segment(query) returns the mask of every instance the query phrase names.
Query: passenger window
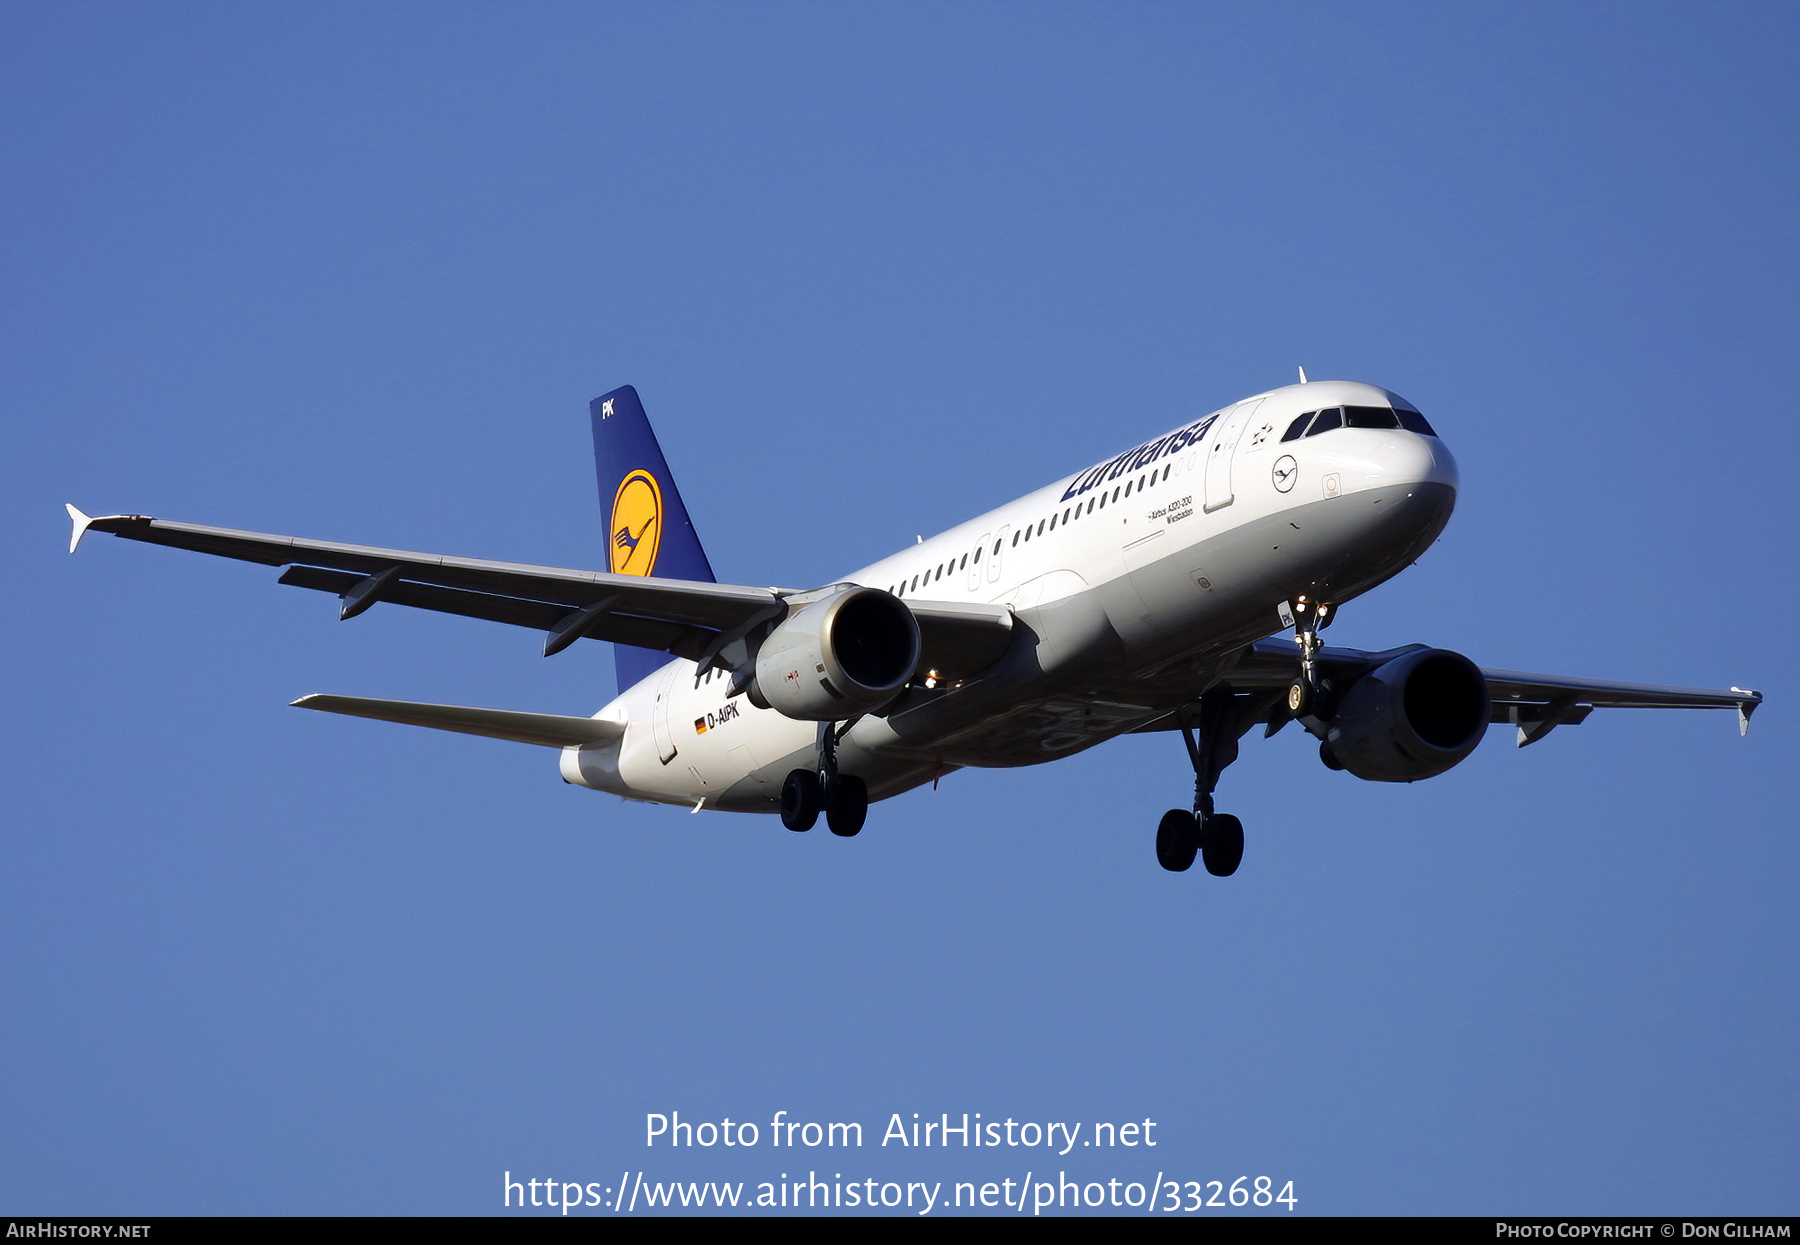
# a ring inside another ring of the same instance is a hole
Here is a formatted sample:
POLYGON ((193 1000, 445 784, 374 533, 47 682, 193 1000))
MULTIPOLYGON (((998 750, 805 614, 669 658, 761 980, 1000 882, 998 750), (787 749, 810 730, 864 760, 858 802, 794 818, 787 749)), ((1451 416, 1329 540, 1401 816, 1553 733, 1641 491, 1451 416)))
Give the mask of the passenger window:
POLYGON ((960 564, 958 569, 966 569, 969 559, 969 555, 965 554, 961 559, 960 564))
POLYGON ((1341 408, 1329 408, 1318 413, 1317 417, 1304 435, 1310 437, 1318 435, 1323 432, 1339 428, 1342 424, 1342 413, 1341 408))
MULTIPOLYGON (((1102 493, 1099 498, 1099 506, 1103 509, 1106 502, 1106 494, 1102 493)), ((1094 503, 1090 502, 1089 509, 1091 512, 1094 508, 1094 503)))
POLYGON ((1133 482, 1128 481, 1124 487, 1124 497, 1130 497, 1133 482))
POLYGON ((1166 482, 1170 475, 1172 468, 1172 464, 1165 466, 1162 475, 1162 480, 1166 482))
POLYGON ((1308 424, 1317 412, 1308 412, 1299 416, 1291 423, 1281 439, 1282 443, 1298 439, 1303 435, 1308 424))
POLYGON ((1043 534, 1046 527, 1046 520, 1040 520, 1037 527, 1038 534, 1043 534))
POLYGON ((1018 547, 1022 533, 1019 531, 1015 531, 1012 538, 1012 543, 1013 547, 1018 547))
POLYGON ((1095 500, 1091 498, 1090 499, 1087 506, 1087 513, 1092 513, 1095 508, 1095 500))
POLYGON ((977 548, 974 553, 973 558, 975 563, 978 565, 981 556, 982 550, 981 548, 977 548))
POLYGON ((1395 429, 1400 426, 1392 408, 1382 407, 1348 406, 1344 408, 1346 427, 1373 429, 1395 429))

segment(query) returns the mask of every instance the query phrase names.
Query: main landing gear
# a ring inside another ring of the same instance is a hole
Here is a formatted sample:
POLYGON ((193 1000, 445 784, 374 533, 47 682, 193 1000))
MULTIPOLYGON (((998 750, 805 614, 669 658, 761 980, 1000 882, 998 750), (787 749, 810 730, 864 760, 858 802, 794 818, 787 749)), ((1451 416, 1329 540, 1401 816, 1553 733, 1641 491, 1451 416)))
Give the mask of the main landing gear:
MULTIPOLYGON (((1197 854, 1213 876, 1231 876, 1240 865, 1244 847, 1243 826, 1237 817, 1215 812, 1213 794, 1222 771, 1238 757, 1238 738, 1251 725, 1267 719, 1267 735, 1273 735, 1290 721, 1298 718, 1328 719, 1334 711, 1338 691, 1319 671, 1320 632, 1333 618, 1333 606, 1299 596, 1276 607, 1283 627, 1293 627, 1301 658, 1301 672, 1283 693, 1240 695, 1224 684, 1204 692, 1198 708, 1196 733, 1192 705, 1182 711, 1180 725, 1196 775, 1193 813, 1172 809, 1161 818, 1156 839, 1157 859, 1165 869, 1178 872, 1189 869, 1197 854)), ((1321 756, 1330 767, 1340 768, 1327 743, 1321 745, 1321 756)))
POLYGON ((860 832, 866 818, 868 799, 866 783, 856 776, 838 773, 836 753, 837 743, 853 724, 853 720, 841 726, 828 722, 819 723, 819 766, 817 770, 796 769, 791 771, 784 782, 781 795, 780 813, 783 824, 793 832, 811 830, 822 810, 832 834, 851 838, 860 832))
POLYGON ((1238 756, 1237 698, 1229 687, 1219 687, 1204 693, 1200 705, 1198 739, 1193 727, 1183 724, 1182 731, 1196 775, 1193 813, 1172 809, 1161 818, 1155 842, 1158 861, 1167 870, 1178 872, 1188 870, 1198 854, 1210 874, 1223 877, 1233 875, 1241 862, 1244 846, 1243 826, 1236 816, 1215 813, 1213 795, 1220 774, 1238 756))

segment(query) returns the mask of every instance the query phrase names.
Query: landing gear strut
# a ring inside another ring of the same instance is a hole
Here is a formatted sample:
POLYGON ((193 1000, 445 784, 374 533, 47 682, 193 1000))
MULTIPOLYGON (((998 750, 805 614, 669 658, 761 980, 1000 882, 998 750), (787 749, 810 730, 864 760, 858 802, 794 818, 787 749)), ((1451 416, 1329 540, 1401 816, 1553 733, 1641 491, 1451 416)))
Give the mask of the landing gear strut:
POLYGON ((790 772, 783 785, 780 808, 783 824, 792 831, 810 831, 822 810, 833 834, 851 838, 860 832, 866 818, 868 799, 866 783, 860 777, 839 773, 836 754, 838 742, 854 723, 855 719, 840 726, 830 722, 820 722, 818 740, 819 766, 817 771, 797 769, 790 772))
POLYGON ((1319 708, 1324 690, 1316 666, 1316 658, 1321 645, 1317 631, 1329 624, 1332 613, 1332 606, 1301 596, 1290 602, 1283 602, 1278 610, 1283 625, 1294 627, 1296 640, 1301 652, 1301 674, 1290 686, 1287 693, 1287 714, 1289 718, 1299 718, 1319 708))
POLYGON ((1156 841, 1158 862, 1166 869, 1179 872, 1189 869, 1198 853, 1210 875, 1229 876, 1237 870, 1242 858, 1244 843, 1242 823, 1234 816, 1215 812, 1213 794, 1220 775, 1238 756, 1237 698, 1229 687, 1220 687, 1207 691, 1201 699, 1198 732, 1184 723, 1182 731, 1195 772, 1195 792, 1193 813, 1170 809, 1160 821, 1156 841))

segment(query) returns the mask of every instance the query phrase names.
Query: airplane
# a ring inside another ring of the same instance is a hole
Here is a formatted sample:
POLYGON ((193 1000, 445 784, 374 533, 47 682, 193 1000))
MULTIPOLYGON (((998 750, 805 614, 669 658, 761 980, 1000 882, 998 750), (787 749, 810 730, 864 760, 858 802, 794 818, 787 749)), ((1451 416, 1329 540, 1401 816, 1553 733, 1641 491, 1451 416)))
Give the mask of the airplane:
POLYGON ((718 584, 635 388, 617 388, 590 403, 599 495, 607 508, 607 571, 572 570, 409 552, 178 523, 139 515, 88 516, 70 504, 72 554, 88 530, 285 568, 277 582, 337 594, 343 621, 386 602, 543 630, 546 658, 585 638, 613 642, 620 694, 590 718, 315 693, 294 706, 558 748, 565 782, 631 799, 709 810, 778 814, 788 830, 809 831, 821 814, 838 837, 860 832, 869 806, 966 767, 1024 766, 1060 759, 1128 732, 1180 732, 1195 778, 1191 808, 1170 809, 1155 830, 1156 859, 1167 870, 1234 874, 1245 850, 1240 819, 1215 810, 1214 790, 1250 728, 1270 736, 1294 722, 1318 739, 1322 763, 1368 781, 1411 782, 1441 774, 1468 757, 1492 723, 1512 724, 1523 747, 1602 708, 1735 708, 1744 734, 1761 693, 1623 683, 1485 668, 1458 652, 1414 644, 1373 652, 1324 645, 1319 637, 1343 606, 1406 569, 1438 539, 1455 506, 1459 471, 1447 446, 1412 402, 1369 383, 1306 379, 1237 401, 822 586, 801 589, 718 584))

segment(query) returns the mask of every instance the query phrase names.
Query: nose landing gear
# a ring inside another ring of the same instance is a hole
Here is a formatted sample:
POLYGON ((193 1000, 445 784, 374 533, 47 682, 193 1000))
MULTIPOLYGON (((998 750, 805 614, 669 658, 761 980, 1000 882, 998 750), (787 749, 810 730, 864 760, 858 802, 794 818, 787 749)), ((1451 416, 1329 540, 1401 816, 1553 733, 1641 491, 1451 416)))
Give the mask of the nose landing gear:
POLYGON ((1289 686, 1286 697, 1287 715, 1290 719, 1304 717, 1320 705, 1323 689, 1315 660, 1321 646, 1318 631, 1329 624, 1332 616, 1332 606, 1301 596, 1290 602, 1282 602, 1277 609, 1283 626, 1292 626, 1301 652, 1301 675, 1289 686))

